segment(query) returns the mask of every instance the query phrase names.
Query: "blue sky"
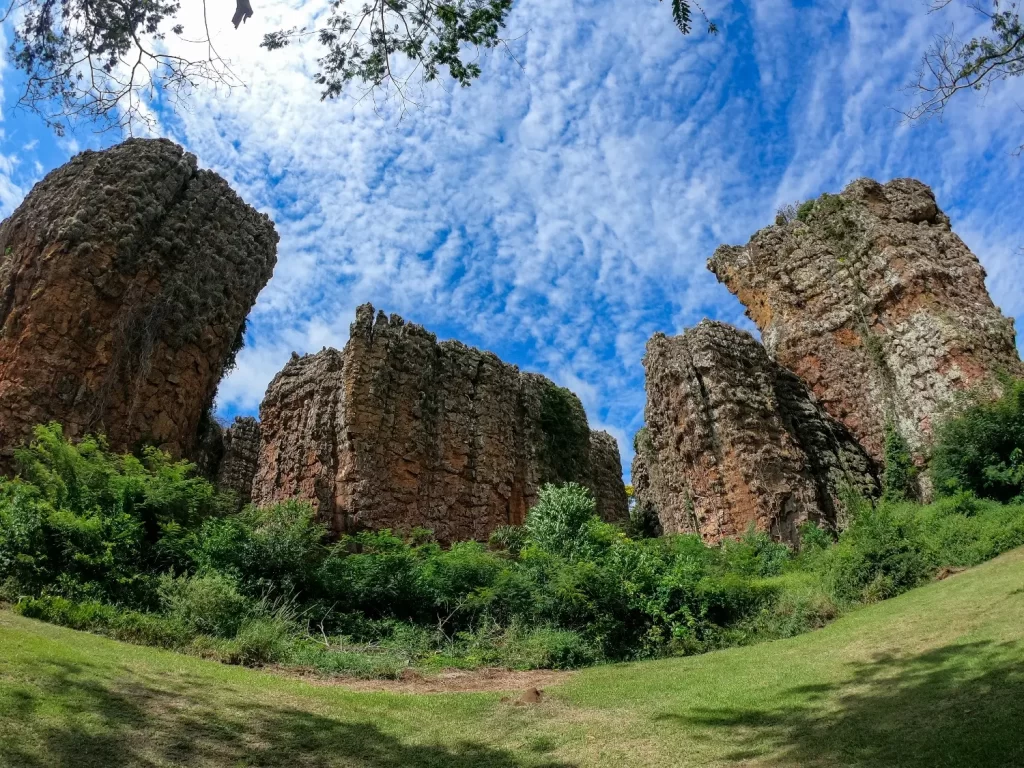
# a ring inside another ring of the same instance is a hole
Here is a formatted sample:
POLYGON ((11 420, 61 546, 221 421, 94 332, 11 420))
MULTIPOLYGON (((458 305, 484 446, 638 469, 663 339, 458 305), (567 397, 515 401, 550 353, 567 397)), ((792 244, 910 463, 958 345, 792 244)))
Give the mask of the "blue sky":
MULTIPOLYGON (((953 27, 968 36, 980 21, 960 5, 932 15, 922 0, 706 1, 723 32, 717 37, 678 35, 666 5, 655 0, 517 0, 508 31, 516 61, 501 49, 483 55, 483 77, 469 90, 431 84, 415 96, 419 106, 401 116, 395 105, 348 98, 324 105, 314 84, 315 45, 268 55, 257 47, 264 31, 316 20, 328 4, 319 0, 252 0, 258 15, 236 33, 223 18, 213 35, 248 87, 227 93, 196 91, 191 111, 176 114, 155 107, 159 134, 175 139, 228 179, 249 202, 272 216, 281 235, 278 268, 251 315, 247 346, 218 394, 221 414, 255 413, 267 384, 291 354, 344 345, 356 306, 367 301, 447 337, 489 349, 528 370, 542 372, 581 395, 592 424, 613 432, 629 465, 632 434, 643 424, 643 346, 653 331, 676 333, 708 316, 750 328, 737 301, 706 271, 704 263, 719 243, 743 243, 784 204, 839 189, 854 178, 916 176, 932 186, 955 228, 985 265, 992 297, 1008 316, 1024 316, 1024 159, 1010 154, 1024 139, 1024 79, 999 85, 983 98, 967 95, 941 121, 905 126, 897 111, 913 103, 906 86, 932 37, 953 27)), ((32 116, 14 111, 19 75, 5 67, 0 128, 0 213, 7 215, 40 177, 80 149, 110 145, 120 137, 84 130, 56 139, 32 116)), ((196 9, 185 0, 186 30, 196 9)))

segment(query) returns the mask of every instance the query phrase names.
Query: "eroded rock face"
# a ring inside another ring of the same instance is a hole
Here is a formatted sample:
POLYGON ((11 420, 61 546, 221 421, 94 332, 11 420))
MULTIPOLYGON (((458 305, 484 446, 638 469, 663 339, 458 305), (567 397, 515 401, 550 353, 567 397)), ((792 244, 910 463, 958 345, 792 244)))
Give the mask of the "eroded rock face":
POLYGON ((871 496, 878 492, 873 464, 841 424, 828 416, 797 377, 771 360, 762 345, 745 332, 724 324, 705 320, 679 337, 656 334, 648 344, 644 360, 647 393, 646 428, 638 436, 633 478, 637 504, 653 506, 665 533, 698 533, 709 543, 743 535, 751 525, 785 541, 796 541, 798 526, 809 519, 834 528, 845 517, 844 488, 871 496))
POLYGON ((194 447, 201 416, 212 402, 218 382, 241 342, 246 316, 275 267, 277 235, 269 219, 244 203, 216 173, 197 169, 196 158, 169 141, 133 139, 103 152, 85 151, 45 177, 0 229, 0 464, 39 422, 60 421, 70 437, 89 432, 105 432, 113 449, 128 450, 142 442, 152 442, 177 455, 187 455, 194 447))
POLYGON ((713 256, 708 267, 746 306, 748 315, 762 331, 764 343, 772 357, 806 381, 827 411, 845 424, 877 462, 882 460, 886 424, 891 421, 917 453, 926 448, 935 422, 958 390, 979 387, 998 390, 997 372, 1021 373, 1013 325, 993 304, 984 285, 985 274, 977 259, 954 233, 927 185, 911 179, 897 179, 884 185, 863 178, 850 184, 840 195, 826 195, 802 208, 801 218, 759 230, 745 247, 722 246, 713 256))
POLYGON ((233 492, 240 507, 248 504, 252 498, 252 487, 256 472, 260 445, 260 424, 254 417, 237 417, 231 426, 224 431, 222 438, 222 455, 216 477, 216 485, 220 490, 233 492))
POLYGON ((443 542, 467 539, 485 540, 497 526, 522 523, 539 487, 546 482, 578 481, 594 489, 602 512, 610 519, 622 519, 626 502, 620 468, 610 468, 618 453, 610 437, 592 436, 580 400, 541 376, 523 373, 493 355, 452 341, 438 343, 433 333, 365 305, 360 307, 344 352, 331 349, 303 357, 295 356, 271 384, 261 408, 261 447, 253 490, 254 502, 261 504, 294 497, 311 500, 334 531, 428 528, 443 542))
POLYGON ((602 431, 593 431, 590 435, 591 488, 597 502, 598 514, 606 521, 624 524, 629 520, 628 502, 622 478, 622 467, 620 451, 617 442, 609 433, 602 431))

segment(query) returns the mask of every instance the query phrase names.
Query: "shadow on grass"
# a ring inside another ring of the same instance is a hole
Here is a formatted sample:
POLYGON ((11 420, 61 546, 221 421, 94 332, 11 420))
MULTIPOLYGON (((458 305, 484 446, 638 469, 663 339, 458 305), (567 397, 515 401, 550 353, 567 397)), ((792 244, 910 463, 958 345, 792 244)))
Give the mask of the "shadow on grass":
POLYGON ((19 667, 19 677, 32 680, 32 689, 0 693, 0 765, 24 768, 127 768, 174 765, 201 766, 326 768, 330 766, 359 766, 367 768, 519 768, 526 765, 536 768, 574 768, 571 764, 534 759, 524 762, 509 752, 469 741, 453 747, 409 744, 370 722, 347 722, 271 703, 239 700, 240 691, 215 690, 207 682, 193 678, 157 679, 108 686, 95 680, 96 671, 88 665, 49 663, 19 667))
POLYGON ((797 687, 783 692, 771 708, 702 710, 690 715, 660 714, 658 720, 699 725, 713 732, 708 737, 735 745, 729 759, 771 766, 905 766, 909 768, 1006 768, 1024 765, 1024 644, 975 643, 949 646, 911 657, 880 656, 871 662, 853 666, 852 677, 838 684, 797 687))

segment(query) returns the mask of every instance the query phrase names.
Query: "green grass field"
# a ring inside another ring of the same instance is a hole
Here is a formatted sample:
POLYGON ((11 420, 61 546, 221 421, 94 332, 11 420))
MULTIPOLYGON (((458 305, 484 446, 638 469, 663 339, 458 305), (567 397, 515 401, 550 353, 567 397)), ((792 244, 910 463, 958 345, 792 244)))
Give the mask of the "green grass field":
POLYGON ((823 630, 787 640, 682 659, 594 668, 579 673, 536 706, 515 706, 501 701, 502 694, 413 695, 351 692, 336 686, 316 685, 143 647, 130 646, 0 612, 0 766, 71 766, 114 768, 121 766, 364 766, 374 768, 568 766, 909 766, 958 768, 1024 766, 1024 550, 1018 550, 975 569, 853 613, 823 630))

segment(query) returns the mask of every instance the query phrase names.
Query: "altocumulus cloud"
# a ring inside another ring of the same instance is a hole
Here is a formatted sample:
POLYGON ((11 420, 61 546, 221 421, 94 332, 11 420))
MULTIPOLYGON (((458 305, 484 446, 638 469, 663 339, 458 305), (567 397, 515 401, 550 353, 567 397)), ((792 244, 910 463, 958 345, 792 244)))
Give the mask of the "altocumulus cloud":
MULTIPOLYGON (((928 15, 922 2, 828 1, 809 6, 784 0, 707 4, 724 31, 719 37, 681 37, 657 0, 518 0, 508 29, 509 47, 484 54, 482 79, 469 89, 427 86, 408 110, 356 94, 325 105, 308 76, 316 70, 316 45, 269 54, 256 48, 264 30, 316 23, 327 3, 260 1, 256 17, 236 33, 222 20, 218 43, 248 87, 225 94, 199 92, 191 111, 174 115, 155 105, 165 133, 180 141, 276 221, 282 237, 277 271, 250 318, 247 345, 218 395, 222 413, 255 412, 267 384, 291 354, 344 344, 356 305, 368 301, 439 333, 487 348, 525 368, 545 373, 582 396, 592 422, 613 432, 629 462, 632 434, 643 422, 643 345, 653 331, 678 332, 706 315, 749 327, 740 306, 707 272, 703 263, 720 242, 740 243, 772 220, 779 205, 837 189, 859 176, 915 176, 932 185, 957 229, 989 270, 992 295, 1008 315, 1024 315, 1019 204, 1024 160, 1010 155, 1022 139, 1024 83, 1004 83, 983 101, 964 99, 943 122, 905 126, 896 110, 911 103, 900 88, 912 79, 918 60, 934 35, 953 25, 968 35, 979 20, 959 9, 928 15)), ((0 202, 6 202, 0 164, 0 202)))

